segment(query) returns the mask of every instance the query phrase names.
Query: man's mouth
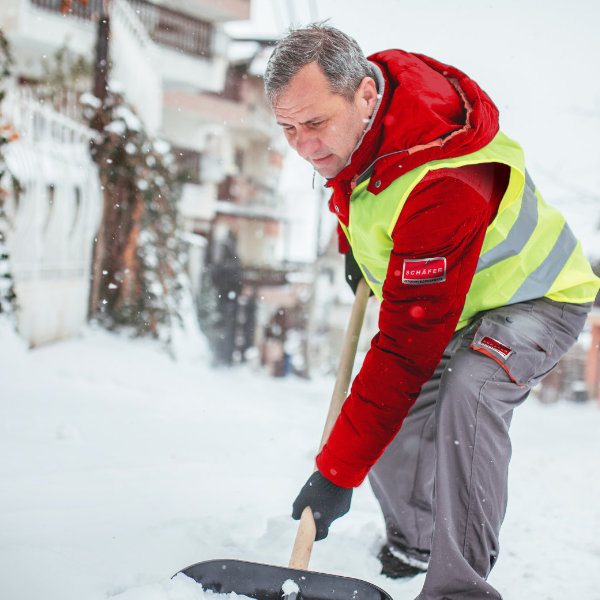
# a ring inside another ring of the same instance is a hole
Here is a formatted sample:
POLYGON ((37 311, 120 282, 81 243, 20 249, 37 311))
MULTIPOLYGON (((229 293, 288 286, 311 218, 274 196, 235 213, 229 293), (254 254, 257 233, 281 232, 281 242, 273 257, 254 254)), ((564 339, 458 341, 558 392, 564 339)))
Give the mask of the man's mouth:
POLYGON ((318 166, 327 162, 333 155, 331 153, 322 157, 315 158, 311 158, 311 162, 315 165, 318 166))

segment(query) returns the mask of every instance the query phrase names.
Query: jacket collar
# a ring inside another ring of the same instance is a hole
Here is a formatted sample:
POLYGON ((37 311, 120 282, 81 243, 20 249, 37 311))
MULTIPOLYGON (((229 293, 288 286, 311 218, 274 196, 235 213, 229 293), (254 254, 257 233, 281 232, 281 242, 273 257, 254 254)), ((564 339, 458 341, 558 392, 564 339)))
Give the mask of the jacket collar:
POLYGON ((344 224, 348 224, 350 195, 356 184, 370 177, 367 190, 376 195, 387 188, 392 181, 407 172, 429 161, 458 156, 476 151, 491 141, 498 130, 498 111, 485 92, 472 80, 458 70, 428 57, 397 50, 390 50, 369 56, 381 77, 378 86, 380 97, 370 123, 345 167, 325 185, 333 190, 329 207, 344 224))

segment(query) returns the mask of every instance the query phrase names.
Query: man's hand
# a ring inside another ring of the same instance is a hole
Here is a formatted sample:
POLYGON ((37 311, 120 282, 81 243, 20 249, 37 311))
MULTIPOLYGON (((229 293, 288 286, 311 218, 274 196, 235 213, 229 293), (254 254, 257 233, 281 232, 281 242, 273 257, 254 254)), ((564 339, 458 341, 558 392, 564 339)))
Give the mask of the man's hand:
POLYGON ((347 513, 350 508, 353 489, 340 487, 327 479, 317 470, 306 482, 293 504, 292 518, 299 520, 303 511, 307 506, 311 506, 316 526, 316 541, 327 538, 329 527, 333 521, 347 513))

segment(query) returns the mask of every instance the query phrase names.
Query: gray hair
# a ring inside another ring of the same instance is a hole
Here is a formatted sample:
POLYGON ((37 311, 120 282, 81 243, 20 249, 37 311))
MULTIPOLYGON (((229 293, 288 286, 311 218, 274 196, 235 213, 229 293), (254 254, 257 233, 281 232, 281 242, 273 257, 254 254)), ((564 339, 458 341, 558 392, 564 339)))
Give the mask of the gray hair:
POLYGON ((264 77, 265 91, 271 105, 301 68, 310 63, 315 62, 319 65, 329 82, 331 92, 342 96, 351 101, 364 77, 375 77, 373 65, 368 61, 357 42, 351 37, 339 30, 324 23, 313 23, 302 29, 291 29, 288 35, 276 44, 267 65, 264 77))

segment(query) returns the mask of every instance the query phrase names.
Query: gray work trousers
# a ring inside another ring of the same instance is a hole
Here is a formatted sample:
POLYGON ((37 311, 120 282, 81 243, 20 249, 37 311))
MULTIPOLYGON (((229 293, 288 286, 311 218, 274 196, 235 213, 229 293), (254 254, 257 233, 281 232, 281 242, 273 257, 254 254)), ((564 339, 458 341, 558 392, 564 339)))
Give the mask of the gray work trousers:
POLYGON ((499 549, 498 535, 506 511, 508 467, 511 454, 509 430, 513 409, 526 399, 532 387, 544 377, 575 342, 592 304, 562 304, 544 298, 489 310, 452 337, 434 374, 424 386, 398 434, 369 473, 370 483, 383 511, 389 543, 411 557, 428 563, 424 586, 417 600, 498 600, 502 597, 486 580, 497 558, 499 549))

